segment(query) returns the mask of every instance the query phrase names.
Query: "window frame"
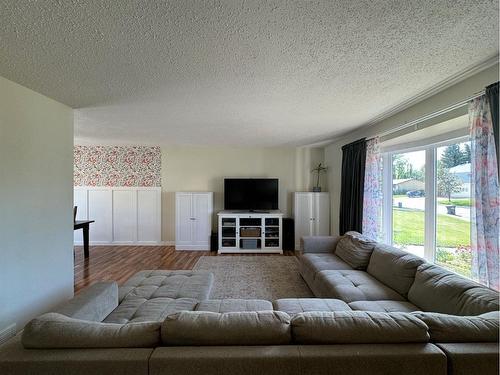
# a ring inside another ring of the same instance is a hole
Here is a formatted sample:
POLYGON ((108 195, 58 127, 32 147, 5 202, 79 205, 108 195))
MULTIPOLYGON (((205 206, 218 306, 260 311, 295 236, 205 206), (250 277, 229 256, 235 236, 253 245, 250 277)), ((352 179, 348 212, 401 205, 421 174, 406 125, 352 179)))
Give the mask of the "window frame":
MULTIPOLYGON (((470 141, 470 135, 465 135, 457 136, 455 134, 450 139, 433 142, 431 138, 428 145, 412 146, 405 144, 386 152, 382 151, 383 169, 383 181, 382 185, 383 193, 382 224, 382 237, 385 243, 393 246, 393 206, 392 175, 393 169, 392 160, 394 154, 398 154, 419 151, 425 151, 425 171, 424 175, 425 191, 424 234, 424 258, 431 263, 435 263, 436 250, 437 224, 437 188, 436 190, 437 178, 436 172, 437 148, 449 145, 470 141)), ((471 189, 471 198, 473 193, 471 189)))

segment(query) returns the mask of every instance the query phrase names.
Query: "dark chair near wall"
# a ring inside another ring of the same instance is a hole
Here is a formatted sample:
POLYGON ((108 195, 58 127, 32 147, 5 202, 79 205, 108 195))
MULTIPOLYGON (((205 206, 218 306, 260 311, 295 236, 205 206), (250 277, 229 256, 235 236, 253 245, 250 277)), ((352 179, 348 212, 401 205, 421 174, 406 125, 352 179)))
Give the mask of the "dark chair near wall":
POLYGON ((95 222, 92 220, 81 220, 77 221, 76 219, 77 215, 77 206, 74 206, 73 211, 74 226, 74 230, 82 229, 83 233, 83 241, 84 253, 84 257, 87 258, 89 257, 89 230, 90 224, 95 222))

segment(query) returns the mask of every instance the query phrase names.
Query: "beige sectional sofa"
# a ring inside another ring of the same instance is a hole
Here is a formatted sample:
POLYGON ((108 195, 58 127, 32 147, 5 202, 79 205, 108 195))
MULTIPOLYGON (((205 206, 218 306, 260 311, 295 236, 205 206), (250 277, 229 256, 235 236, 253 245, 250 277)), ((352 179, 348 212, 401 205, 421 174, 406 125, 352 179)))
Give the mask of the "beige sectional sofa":
POLYGON ((0 374, 266 374, 482 374, 498 374, 498 293, 399 250, 368 241, 355 232, 341 238, 327 237, 304 238, 304 252, 299 258, 301 274, 318 298, 287 298, 274 301, 237 299, 209 300, 214 275, 203 271, 140 271, 119 288, 114 281, 94 284, 60 307, 31 321, 20 334, 0 348, 0 374))
POLYGON ((447 355, 448 374, 497 374, 499 370, 498 322, 499 314, 499 293, 484 286, 427 262, 423 259, 393 247, 371 241, 356 232, 349 232, 343 237, 306 237, 302 239, 303 254, 300 258, 300 273, 317 297, 323 297, 321 301, 292 299, 274 301, 275 308, 295 314, 305 311, 357 311, 400 312, 413 315, 426 323, 429 327, 430 341, 447 355))

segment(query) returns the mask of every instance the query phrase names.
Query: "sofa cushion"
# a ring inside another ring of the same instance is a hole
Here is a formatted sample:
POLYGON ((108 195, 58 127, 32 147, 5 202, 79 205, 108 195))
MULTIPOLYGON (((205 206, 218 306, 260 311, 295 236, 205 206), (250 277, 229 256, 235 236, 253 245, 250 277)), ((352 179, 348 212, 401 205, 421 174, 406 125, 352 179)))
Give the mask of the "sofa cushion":
POLYGON ((174 271, 164 270, 145 270, 137 273, 125 282, 120 288, 119 293, 120 301, 129 297, 139 297, 147 299, 154 298, 170 298, 174 299, 181 298, 192 298, 200 301, 208 299, 213 282, 213 274, 205 271, 194 271, 178 270, 174 271))
POLYGON ((374 249, 367 270, 368 273, 384 284, 406 297, 411 286, 414 280, 415 274, 418 267, 425 262, 425 260, 412 254, 388 245, 378 244, 374 249))
POLYGON ((336 255, 329 253, 309 253, 303 255, 299 257, 300 265, 300 272, 304 277, 304 273, 310 273, 310 279, 314 280, 316 273, 325 270, 351 270, 352 267, 336 255))
POLYGON ((353 310, 367 311, 380 312, 410 312, 419 311, 418 307, 407 301, 398 301, 383 300, 379 301, 357 301, 349 303, 349 307, 353 310))
POLYGON ((460 316, 437 313, 421 312, 416 312, 411 314, 422 320, 428 325, 431 341, 444 343, 449 342, 459 343, 460 342, 498 342, 499 338, 499 321, 498 316, 481 315, 477 316, 460 316))
POLYGON ((168 315, 182 311, 190 311, 194 310, 199 300, 188 298, 181 298, 177 299, 167 298, 151 298, 149 299, 135 296, 131 296, 124 299, 119 305, 104 321, 107 323, 117 323, 122 324, 129 323, 153 321, 162 322, 168 315))
POLYGON ((377 243, 371 240, 357 232, 353 231, 348 231, 338 242, 335 250, 335 254, 356 270, 366 270, 369 263, 372 252, 377 243))
POLYGON ((291 337, 290 318, 286 313, 277 311, 239 312, 218 313, 198 311, 182 312, 168 316, 162 324, 161 335, 163 343, 167 345, 182 346, 238 345, 278 345, 290 343, 291 337))
POLYGON ((374 278, 364 271, 348 270, 339 270, 335 271, 322 271, 317 274, 314 283, 314 289, 318 292, 320 297, 340 299, 347 303, 355 301, 366 301, 387 300, 404 301, 404 298, 397 293, 374 278))
POLYGON ((69 301, 65 302, 56 308, 53 312, 65 315, 72 318, 100 322, 105 319, 118 305, 118 286, 116 282, 98 282, 84 289, 69 301))
POLYGON ((87 321, 70 318, 64 315, 55 313, 48 313, 34 319, 28 323, 24 329, 22 336, 22 343, 25 348, 50 348, 54 349, 59 348, 101 348, 154 347, 160 344, 160 330, 161 324, 157 322, 151 322, 124 324, 112 324, 87 321))
POLYGON ((285 299, 280 299, 273 301, 274 310, 283 311, 292 317, 302 312, 319 311, 350 311, 351 309, 344 301, 337 299, 306 298, 289 298, 285 299))
POLYGON ((255 311, 273 311, 273 306, 271 302, 266 300, 254 299, 222 299, 220 300, 208 300, 198 303, 195 310, 198 311, 207 311, 221 313, 232 312, 255 311))
POLYGON ((334 312, 307 312, 296 315, 291 322, 293 339, 296 344, 348 344, 391 343, 426 342, 429 340, 428 328, 425 323, 413 316, 403 313, 389 313, 354 311, 338 311, 334 312))
POLYGON ((463 277, 432 264, 424 264, 419 267, 415 276, 415 280, 408 294, 408 299, 423 311, 438 312, 446 314, 471 316, 493 311, 499 311, 499 293, 463 277))

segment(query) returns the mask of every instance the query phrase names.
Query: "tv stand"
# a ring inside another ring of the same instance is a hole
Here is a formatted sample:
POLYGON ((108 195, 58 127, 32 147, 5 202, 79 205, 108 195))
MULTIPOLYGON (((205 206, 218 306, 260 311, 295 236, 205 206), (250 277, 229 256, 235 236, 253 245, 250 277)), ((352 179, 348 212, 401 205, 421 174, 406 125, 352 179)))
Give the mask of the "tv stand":
POLYGON ((230 253, 271 253, 282 254, 282 220, 283 214, 277 210, 269 211, 222 211, 218 213, 218 230, 219 254, 230 253))

